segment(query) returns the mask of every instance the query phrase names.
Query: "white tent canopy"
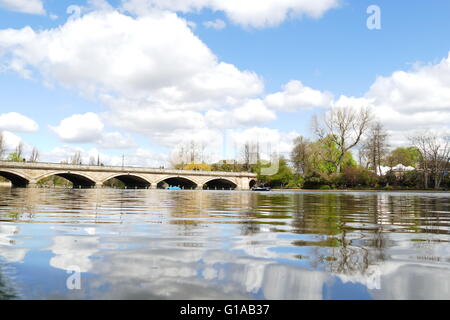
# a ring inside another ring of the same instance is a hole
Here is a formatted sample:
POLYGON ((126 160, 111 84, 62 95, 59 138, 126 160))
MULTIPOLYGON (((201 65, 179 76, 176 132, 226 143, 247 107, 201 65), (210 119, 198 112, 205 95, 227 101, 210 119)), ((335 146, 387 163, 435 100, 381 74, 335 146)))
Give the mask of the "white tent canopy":
POLYGON ((415 168, 410 166, 404 166, 403 164, 399 164, 393 167, 381 166, 381 175, 384 175, 388 173, 389 171, 400 172, 412 171, 416 169, 415 168))

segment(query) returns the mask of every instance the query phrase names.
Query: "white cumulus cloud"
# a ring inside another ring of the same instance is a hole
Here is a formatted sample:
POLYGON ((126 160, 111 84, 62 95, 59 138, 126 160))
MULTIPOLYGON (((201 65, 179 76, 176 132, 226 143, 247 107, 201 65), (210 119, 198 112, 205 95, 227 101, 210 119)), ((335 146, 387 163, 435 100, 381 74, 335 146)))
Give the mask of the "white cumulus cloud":
POLYGON ((276 119, 276 115, 273 111, 269 110, 262 100, 258 99, 251 99, 245 103, 242 107, 236 108, 232 113, 233 118, 236 119, 237 123, 247 125, 253 125, 265 123, 276 119))
POLYGON ((14 112, 9 112, 11 113, 0 114, 0 130, 5 130, 14 132, 27 133, 36 132, 39 128, 38 124, 33 120, 21 114, 14 112))
MULTIPOLYGON (((67 87, 100 101, 106 109, 103 122, 129 132, 139 133, 159 143, 165 144, 177 137, 196 136, 195 131, 209 132, 204 113, 215 108, 230 110, 262 94, 264 90, 263 80, 252 71, 240 70, 232 64, 219 60, 211 51, 192 31, 187 21, 170 12, 154 11, 152 15, 131 17, 114 10, 99 10, 83 14, 79 19, 71 19, 65 24, 57 28, 37 31, 31 28, 0 30, 0 61, 9 69, 29 78, 41 78, 43 82, 67 87)), ((52 128, 64 142, 84 142, 95 141, 100 146, 108 145, 106 136, 102 133, 103 128, 100 119, 91 114, 74 116, 63 120, 60 125, 52 128)), ((244 110, 236 110, 237 117, 244 121, 250 122, 244 110)), ((270 111, 260 109, 265 112, 258 117, 273 117, 270 111)))
POLYGON ((59 137, 62 141, 69 142, 81 143, 92 142, 100 139, 103 131, 104 125, 100 118, 97 114, 90 112, 83 114, 76 114, 62 120, 59 125, 55 127, 51 126, 50 127, 59 137))
POLYGON ((139 18, 133 18, 115 11, 95 11, 68 22, 60 28, 36 31, 28 27, 19 30, 9 29, 0 31, 0 48, 3 53, 9 53, 11 57, 3 56, 7 66, 13 70, 30 72, 36 71, 49 82, 57 82, 65 86, 78 89, 85 94, 112 93, 134 99, 138 98, 158 104, 181 104, 188 106, 206 107, 216 103, 225 103, 227 98, 239 98, 259 94, 263 88, 262 82, 257 75, 252 72, 239 70, 233 65, 219 61, 206 45, 193 34, 186 21, 171 13, 162 13, 139 18))
POLYGON ((132 148, 138 146, 130 136, 125 136, 119 132, 104 132, 101 137, 96 143, 100 148, 105 149, 127 149, 132 148))
POLYGON ((235 146, 237 150, 242 150, 244 143, 255 143, 259 144, 259 148, 263 159, 270 159, 271 153, 277 153, 288 158, 293 146, 294 139, 299 135, 296 131, 287 132, 279 131, 281 130, 262 127, 255 127, 241 130, 232 130, 229 135, 230 137, 230 143, 235 146))
POLYGON ((163 164, 167 163, 168 157, 166 153, 158 153, 147 149, 139 148, 133 152, 129 153, 128 152, 124 153, 124 157, 121 155, 110 155, 102 152, 96 148, 92 148, 88 150, 82 148, 65 145, 53 149, 50 151, 42 151, 40 158, 42 161, 58 163, 62 160, 69 161, 74 154, 79 152, 81 154, 82 162, 88 164, 92 158, 101 160, 99 161, 106 165, 121 166, 124 159, 126 166, 159 167, 163 164))
POLYGON ((61 120, 59 126, 50 126, 50 129, 54 131, 57 134, 61 141, 71 143, 92 143, 103 149, 126 149, 136 147, 136 144, 129 135, 125 136, 119 132, 106 132, 104 123, 99 115, 91 112, 83 114, 76 114, 61 120))
POLYGON ((12 11, 30 14, 33 14, 44 15, 46 12, 44 8, 43 3, 41 0, 0 0, 0 7, 12 11))
POLYGON ((293 80, 284 85, 283 91, 267 95, 264 102, 271 108, 281 110, 294 112, 304 109, 308 109, 320 107, 329 107, 333 100, 333 96, 331 93, 319 91, 306 86, 301 82, 297 80, 293 80))
POLYGON ((450 134, 450 55, 436 64, 416 64, 413 69, 408 71, 400 70, 394 72, 388 76, 379 76, 363 97, 354 97, 342 96, 332 104, 336 106, 345 106, 356 107, 366 106, 371 108, 378 121, 382 123, 389 132, 391 138, 390 141, 392 145, 408 144, 408 136, 413 135, 415 131, 433 129, 445 134, 450 134))
POLYGON ((339 5, 339 0, 233 0, 163 0, 122 0, 123 8, 135 14, 144 15, 152 12, 156 8, 163 10, 169 10, 181 12, 198 12, 206 8, 211 10, 224 12, 227 17, 235 23, 247 27, 261 28, 277 26, 287 19, 308 16, 314 18, 319 18, 329 10, 335 8, 339 5))
POLYGON ((222 20, 221 19, 217 19, 213 21, 207 21, 203 23, 204 26, 208 28, 212 28, 218 30, 224 29, 226 27, 226 23, 222 20))

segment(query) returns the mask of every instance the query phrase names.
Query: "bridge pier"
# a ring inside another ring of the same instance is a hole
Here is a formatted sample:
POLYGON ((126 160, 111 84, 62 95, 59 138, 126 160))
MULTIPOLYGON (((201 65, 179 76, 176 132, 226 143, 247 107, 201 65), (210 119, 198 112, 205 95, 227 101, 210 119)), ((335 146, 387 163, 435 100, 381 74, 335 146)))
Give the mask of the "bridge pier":
POLYGON ((204 185, 202 184, 198 184, 196 188, 196 190, 203 190, 204 185))

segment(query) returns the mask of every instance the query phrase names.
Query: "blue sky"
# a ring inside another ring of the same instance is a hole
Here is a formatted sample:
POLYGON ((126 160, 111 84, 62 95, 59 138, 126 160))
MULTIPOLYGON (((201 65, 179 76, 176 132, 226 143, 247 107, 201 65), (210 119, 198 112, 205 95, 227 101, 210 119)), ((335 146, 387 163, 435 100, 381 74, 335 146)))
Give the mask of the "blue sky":
MULTIPOLYGON (((137 164, 143 156, 149 160, 143 164, 152 165, 167 162, 167 154, 186 139, 208 140, 227 132, 228 141, 235 141, 227 148, 238 149, 240 142, 269 135, 268 143, 281 152, 287 152, 291 138, 298 134, 310 136, 309 123, 311 116, 350 99, 354 103, 369 100, 392 135, 393 145, 404 142, 407 133, 419 128, 448 129, 450 106, 445 103, 449 81, 447 62, 450 49, 450 2, 442 0, 420 1, 405 1, 322 0, 325 7, 319 17, 310 17, 308 4, 298 9, 296 1, 286 1, 286 8, 253 9, 260 15, 243 14, 238 1, 222 8, 212 1, 185 0, 200 9, 190 10, 162 5, 160 0, 137 1, 133 0, 109 1, 112 10, 136 20, 155 15, 155 11, 175 14, 180 21, 189 21, 189 28, 196 39, 189 39, 195 46, 198 39, 211 53, 204 56, 235 66, 237 73, 232 76, 238 78, 236 88, 217 89, 212 97, 200 94, 192 98, 188 92, 175 102, 151 91, 169 87, 187 91, 193 84, 170 82, 180 78, 169 67, 160 69, 155 81, 154 74, 136 72, 134 80, 148 79, 149 89, 138 87, 149 96, 136 97, 135 87, 123 93, 107 75, 93 69, 98 75, 86 80, 84 76, 66 75, 63 70, 72 64, 53 64, 51 46, 41 49, 40 45, 48 43, 45 33, 57 33, 58 28, 64 28, 68 20, 67 7, 75 5, 83 7, 76 39, 88 36, 82 25, 88 16, 105 10, 105 1, 90 1, 32 0, 41 3, 45 12, 30 13, 18 7, 12 8, 0 0, 0 116, 14 112, 33 120, 39 127, 38 131, 0 123, 0 129, 10 132, 11 146, 20 139, 40 150, 44 158, 54 162, 79 147, 87 156, 99 151, 108 162, 115 163, 124 152, 137 164), (286 99, 288 93, 282 88, 291 81, 301 82, 289 108, 267 102, 267 95, 278 94, 286 99), (370 4, 381 8, 381 30, 369 30, 365 24, 369 16, 366 11, 370 4), (24 27, 31 27, 39 36, 35 39, 15 40, 14 46, 7 42, 6 29, 14 29, 16 39, 24 27), (73 126, 72 133, 54 129, 65 119, 90 113, 85 122, 95 127, 77 126, 76 122, 83 122, 83 116, 65 123, 73 126), (333 98, 312 102, 310 96, 302 98, 303 87, 313 90, 319 95, 329 95, 333 98), (301 10, 273 24, 275 9, 301 10), (105 143, 104 134, 115 132, 124 140, 124 144, 105 143), (141 110, 143 120, 150 116, 149 128, 143 123, 135 124, 131 112, 141 110), (28 77, 10 66, 19 59, 23 67, 32 73, 28 77), (224 29, 205 27, 204 22, 218 20, 224 23, 224 29), (241 80, 248 85, 261 85, 261 89, 242 92, 241 80), (417 91, 414 83, 427 89, 412 101, 411 92, 417 91), (210 121, 209 114, 211 110, 222 112, 218 120, 210 121), (171 122, 195 119, 192 124, 171 126, 171 122), (100 84, 103 88, 88 92, 84 86, 100 84), (242 74, 251 71, 259 80, 249 80, 242 74), (42 57, 38 62, 32 57, 36 49, 42 57), (417 107, 414 112, 405 111, 409 105, 417 107), (101 96, 106 93, 112 97, 106 102, 101 96), (397 123, 402 114, 410 118, 397 123), (164 85, 154 85, 156 81, 166 81, 164 85), (125 113, 129 105, 135 103, 135 107, 125 113), (147 10, 142 13, 143 3, 147 3, 147 10), (267 24, 259 24, 263 15, 267 24), (334 1, 338 6, 325 6, 334 1), (127 149, 125 141, 133 141, 127 149), (396 72, 404 72, 397 77, 392 75, 396 72), (92 140, 86 133, 93 131, 92 140), (230 91, 240 91, 235 97, 230 91), (231 120, 224 125, 221 119, 231 120), (378 90, 370 90, 375 83, 378 90), (427 121, 439 117, 441 121, 427 121), (180 101, 187 96, 189 101, 180 101)), ((173 47, 162 47, 160 51, 189 51, 190 47, 179 47, 176 40, 188 36, 185 29, 172 33, 162 27, 159 31, 162 38, 174 36, 173 47)), ((186 67, 185 72, 192 72, 191 79, 204 67, 190 52, 185 62, 193 61, 192 68, 186 67)), ((99 36, 98 46, 105 46, 108 32, 107 27, 99 36)), ((220 142, 213 142, 209 147, 222 158, 220 142)), ((159 39, 148 38, 143 31, 141 41, 159 43, 159 39)), ((170 60, 158 56, 148 59, 169 64, 170 60)), ((70 47, 71 52, 85 53, 87 48, 70 47)), ((71 33, 61 32, 52 38, 75 36, 71 33)), ((213 66, 212 77, 221 77, 213 66)), ((96 17, 100 22, 109 12, 96 17)), ((80 72, 88 72, 80 63, 80 72)), ((124 62, 124 68, 134 67, 124 62)), ((158 28, 159 20, 151 26, 158 28)), ((126 55, 133 59, 133 52, 126 55)), ((114 49, 122 44, 114 43, 114 49)))

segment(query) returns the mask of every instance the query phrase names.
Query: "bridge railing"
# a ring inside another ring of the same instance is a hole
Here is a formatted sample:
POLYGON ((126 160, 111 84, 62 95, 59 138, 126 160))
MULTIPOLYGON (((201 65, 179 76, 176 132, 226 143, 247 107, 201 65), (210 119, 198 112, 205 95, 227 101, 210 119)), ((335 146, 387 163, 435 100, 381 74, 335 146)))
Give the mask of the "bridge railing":
POLYGON ((229 172, 215 171, 193 170, 184 170, 174 169, 156 168, 133 166, 113 166, 97 165, 75 164, 44 162, 16 162, 4 160, 0 160, 0 167, 4 166, 29 169, 35 168, 36 169, 56 169, 71 170, 94 171, 105 171, 128 172, 138 172, 149 173, 149 171, 157 173, 162 173, 178 175, 189 175, 187 174, 198 175, 231 176, 241 176, 256 177, 256 173, 242 172, 229 172))

